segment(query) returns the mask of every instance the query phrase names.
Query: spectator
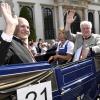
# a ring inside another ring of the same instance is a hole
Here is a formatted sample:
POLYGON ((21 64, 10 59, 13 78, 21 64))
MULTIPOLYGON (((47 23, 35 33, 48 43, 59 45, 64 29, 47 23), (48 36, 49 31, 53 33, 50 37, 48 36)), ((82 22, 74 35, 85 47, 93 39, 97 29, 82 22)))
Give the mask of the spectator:
POLYGON ((52 41, 51 39, 51 43, 46 53, 49 59, 49 57, 55 55, 56 53, 57 46, 57 42, 53 39, 52 41))
POLYGON ((51 47, 56 46, 54 45, 58 45, 57 44, 56 40, 52 39, 51 42, 51 47))
POLYGON ((37 56, 38 52, 37 54, 37 51, 36 47, 33 41, 30 43, 29 42, 30 49, 33 55, 33 56, 37 56))
POLYGON ((37 44, 37 51, 40 55, 41 53, 41 45, 43 40, 40 38, 39 39, 39 40, 37 44))
POLYGON ((41 55, 46 54, 46 53, 48 49, 48 43, 47 42, 43 42, 41 45, 41 55))

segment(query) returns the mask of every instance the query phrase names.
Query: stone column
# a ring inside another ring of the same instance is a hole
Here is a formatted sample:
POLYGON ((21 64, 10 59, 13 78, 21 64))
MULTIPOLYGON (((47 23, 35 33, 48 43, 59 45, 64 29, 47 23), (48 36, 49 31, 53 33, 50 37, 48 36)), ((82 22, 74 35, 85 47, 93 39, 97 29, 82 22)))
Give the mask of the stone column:
POLYGON ((43 26, 44 26, 43 21, 42 14, 41 7, 42 6, 38 3, 34 5, 34 9, 35 17, 34 15, 35 19, 35 23, 36 29, 35 27, 36 30, 37 40, 40 38, 44 39, 43 26))
POLYGON ((86 21, 87 19, 88 21, 88 11, 86 7, 84 11, 85 17, 84 15, 86 21))
POLYGON ((58 17, 57 12, 58 10, 56 6, 54 6, 54 20, 55 26, 54 24, 55 30, 55 37, 57 37, 58 33, 58 22, 59 24, 57 17, 58 19, 57 15, 58 17))
POLYGON ((63 11, 62 5, 59 5, 58 7, 59 19, 58 17, 59 23, 59 28, 62 27, 64 27, 64 22, 63 18, 64 20, 63 11))
POLYGON ((95 27, 94 25, 95 29, 95 33, 98 34, 99 34, 99 15, 97 10, 95 10, 94 13, 94 23, 95 27))
POLYGON ((98 11, 98 21, 99 27, 98 25, 99 29, 99 35, 100 33, 100 11, 98 11))

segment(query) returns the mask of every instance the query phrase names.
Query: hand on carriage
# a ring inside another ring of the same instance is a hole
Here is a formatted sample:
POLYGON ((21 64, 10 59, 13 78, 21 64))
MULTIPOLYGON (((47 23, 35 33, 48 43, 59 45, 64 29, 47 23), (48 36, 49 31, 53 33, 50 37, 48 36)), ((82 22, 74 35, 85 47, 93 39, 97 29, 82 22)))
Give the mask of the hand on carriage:
POLYGON ((54 61, 58 61, 60 55, 56 54, 57 55, 51 56, 48 60, 48 62, 51 63, 54 61))

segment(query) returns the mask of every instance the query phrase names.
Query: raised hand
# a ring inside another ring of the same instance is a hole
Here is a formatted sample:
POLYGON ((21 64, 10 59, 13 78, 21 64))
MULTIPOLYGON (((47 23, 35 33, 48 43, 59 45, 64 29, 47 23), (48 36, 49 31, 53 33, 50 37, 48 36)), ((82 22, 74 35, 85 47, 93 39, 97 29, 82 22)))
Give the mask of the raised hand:
POLYGON ((68 24, 72 24, 76 18, 75 14, 75 10, 72 9, 72 10, 67 11, 66 22, 68 24))
POLYGON ((11 35, 9 34, 14 34, 14 33, 16 26, 17 24, 18 26, 18 19, 16 15, 14 16, 12 16, 11 10, 10 6, 6 3, 1 3, 0 7, 1 7, 2 14, 4 18, 6 24, 4 32, 6 32, 4 33, 11 35))
POLYGON ((71 29, 71 25, 74 21, 76 18, 75 14, 75 10, 71 9, 73 10, 69 10, 67 11, 66 22, 65 29, 66 31, 70 31, 71 29))

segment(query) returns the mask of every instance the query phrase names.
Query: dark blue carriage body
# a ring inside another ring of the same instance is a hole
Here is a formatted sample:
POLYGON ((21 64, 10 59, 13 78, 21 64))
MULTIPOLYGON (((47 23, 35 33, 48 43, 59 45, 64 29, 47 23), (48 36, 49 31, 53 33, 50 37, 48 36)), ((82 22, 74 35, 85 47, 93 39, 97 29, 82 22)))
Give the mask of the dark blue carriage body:
MULTIPOLYGON (((56 88, 52 90, 52 92, 53 100, 96 100, 96 98, 98 91, 98 87, 96 75, 95 63, 93 58, 90 58, 80 61, 67 64, 62 65, 58 65, 55 67, 54 67, 47 62, 42 62, 31 64, 25 64, 11 65, 1 66, 0 69, 0 77, 3 77, 15 75, 15 74, 20 76, 21 75, 27 73, 43 71, 51 71, 55 78, 53 81, 55 80, 56 86, 56 88)), ((18 88, 16 87, 12 88, 13 89, 9 88, 5 89, 4 90, 0 88, 0 92, 3 93, 14 91, 18 88)), ((42 82, 41 79, 41 78, 37 81, 42 82)), ((52 84, 53 86, 53 82, 51 80, 52 84)), ((50 81, 50 78, 49 79, 50 81)))

